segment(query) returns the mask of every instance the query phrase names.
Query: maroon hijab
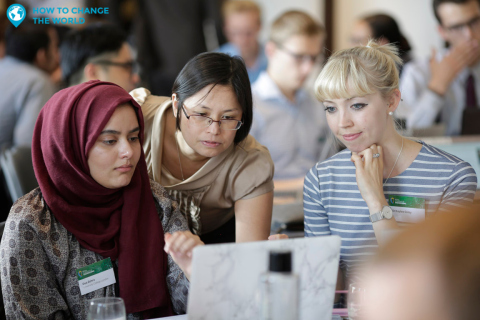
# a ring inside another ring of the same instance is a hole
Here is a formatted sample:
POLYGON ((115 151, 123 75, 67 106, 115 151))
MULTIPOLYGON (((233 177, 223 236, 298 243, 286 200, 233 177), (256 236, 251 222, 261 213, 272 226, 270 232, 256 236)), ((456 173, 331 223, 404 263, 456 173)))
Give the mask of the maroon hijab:
POLYGON ((143 150, 129 186, 118 189, 107 189, 95 181, 90 174, 87 159, 88 153, 115 110, 121 104, 130 103, 136 111, 140 129, 140 146, 144 143, 144 122, 140 107, 127 92, 115 84, 94 80, 58 92, 48 101, 41 111, 35 126, 32 148, 33 164, 36 176, 46 203, 57 220, 76 237, 82 246, 107 258, 119 261, 118 280, 121 295, 125 302, 127 313, 139 312, 154 309, 155 316, 166 316, 172 314, 171 305, 166 283, 167 265, 167 258, 164 250, 164 234, 161 222, 158 216, 151 190, 143 150))

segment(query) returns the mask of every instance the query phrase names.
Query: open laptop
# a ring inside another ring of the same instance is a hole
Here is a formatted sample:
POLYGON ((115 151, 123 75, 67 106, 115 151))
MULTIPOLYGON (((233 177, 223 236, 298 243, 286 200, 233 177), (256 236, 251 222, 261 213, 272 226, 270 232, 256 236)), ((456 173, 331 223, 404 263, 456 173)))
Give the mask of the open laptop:
POLYGON ((299 302, 300 320, 332 319, 332 312, 339 260, 340 245, 341 241, 339 236, 327 236, 325 237, 303 238, 283 240, 254 242, 237 244, 226 244, 201 246, 194 249, 192 271, 187 312, 188 320, 260 319, 260 308, 259 281, 260 275, 268 270, 269 250, 292 250, 293 270, 300 278, 300 293, 299 302))

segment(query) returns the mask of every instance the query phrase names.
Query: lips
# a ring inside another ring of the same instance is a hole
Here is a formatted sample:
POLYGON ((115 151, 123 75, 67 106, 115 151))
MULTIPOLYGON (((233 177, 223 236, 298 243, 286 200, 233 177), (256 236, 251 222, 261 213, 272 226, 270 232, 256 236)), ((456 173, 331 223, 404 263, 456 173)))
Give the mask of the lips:
POLYGON ((221 143, 213 141, 202 141, 202 144, 208 147, 212 147, 213 148, 217 147, 221 145, 221 143))
POLYGON ((116 171, 125 172, 127 172, 133 169, 133 165, 125 165, 115 168, 116 171))
POLYGON ((358 138, 362 133, 363 132, 359 132, 359 133, 350 134, 346 134, 342 135, 345 140, 348 141, 352 141, 358 138))

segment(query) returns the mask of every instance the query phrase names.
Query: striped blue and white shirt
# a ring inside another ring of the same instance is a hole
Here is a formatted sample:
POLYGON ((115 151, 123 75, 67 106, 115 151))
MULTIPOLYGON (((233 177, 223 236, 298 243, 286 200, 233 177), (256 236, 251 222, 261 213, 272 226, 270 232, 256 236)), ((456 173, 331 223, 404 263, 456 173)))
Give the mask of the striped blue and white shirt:
MULTIPOLYGON (((373 254, 378 247, 367 204, 363 199, 357 185, 355 173, 355 166, 351 160, 351 151, 347 149, 316 165, 305 176, 304 187, 304 197, 305 237, 332 235, 339 235, 342 239, 340 258, 340 267, 345 270, 347 278, 354 275, 354 267, 360 264, 368 256, 373 254)), ((425 208, 427 216, 439 210, 447 210, 473 202, 477 185, 476 173, 470 164, 437 148, 419 141, 423 146, 419 154, 410 166, 398 176, 390 178, 383 188, 386 199, 391 195, 425 198, 425 208)))

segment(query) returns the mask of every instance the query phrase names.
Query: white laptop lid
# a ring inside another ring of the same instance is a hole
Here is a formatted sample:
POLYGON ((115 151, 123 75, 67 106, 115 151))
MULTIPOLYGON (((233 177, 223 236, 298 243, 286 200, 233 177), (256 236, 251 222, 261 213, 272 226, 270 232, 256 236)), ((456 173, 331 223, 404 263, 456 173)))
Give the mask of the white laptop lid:
POLYGON ((288 249, 292 251, 293 271, 300 276, 300 295, 299 300, 300 320, 321 319, 331 319, 339 261, 340 243, 340 237, 336 236, 303 238, 284 240, 254 242, 237 244, 210 245, 194 248, 192 271, 187 313, 189 320, 242 319, 259 319, 259 299, 258 292, 260 275, 268 270, 269 250, 288 249))

